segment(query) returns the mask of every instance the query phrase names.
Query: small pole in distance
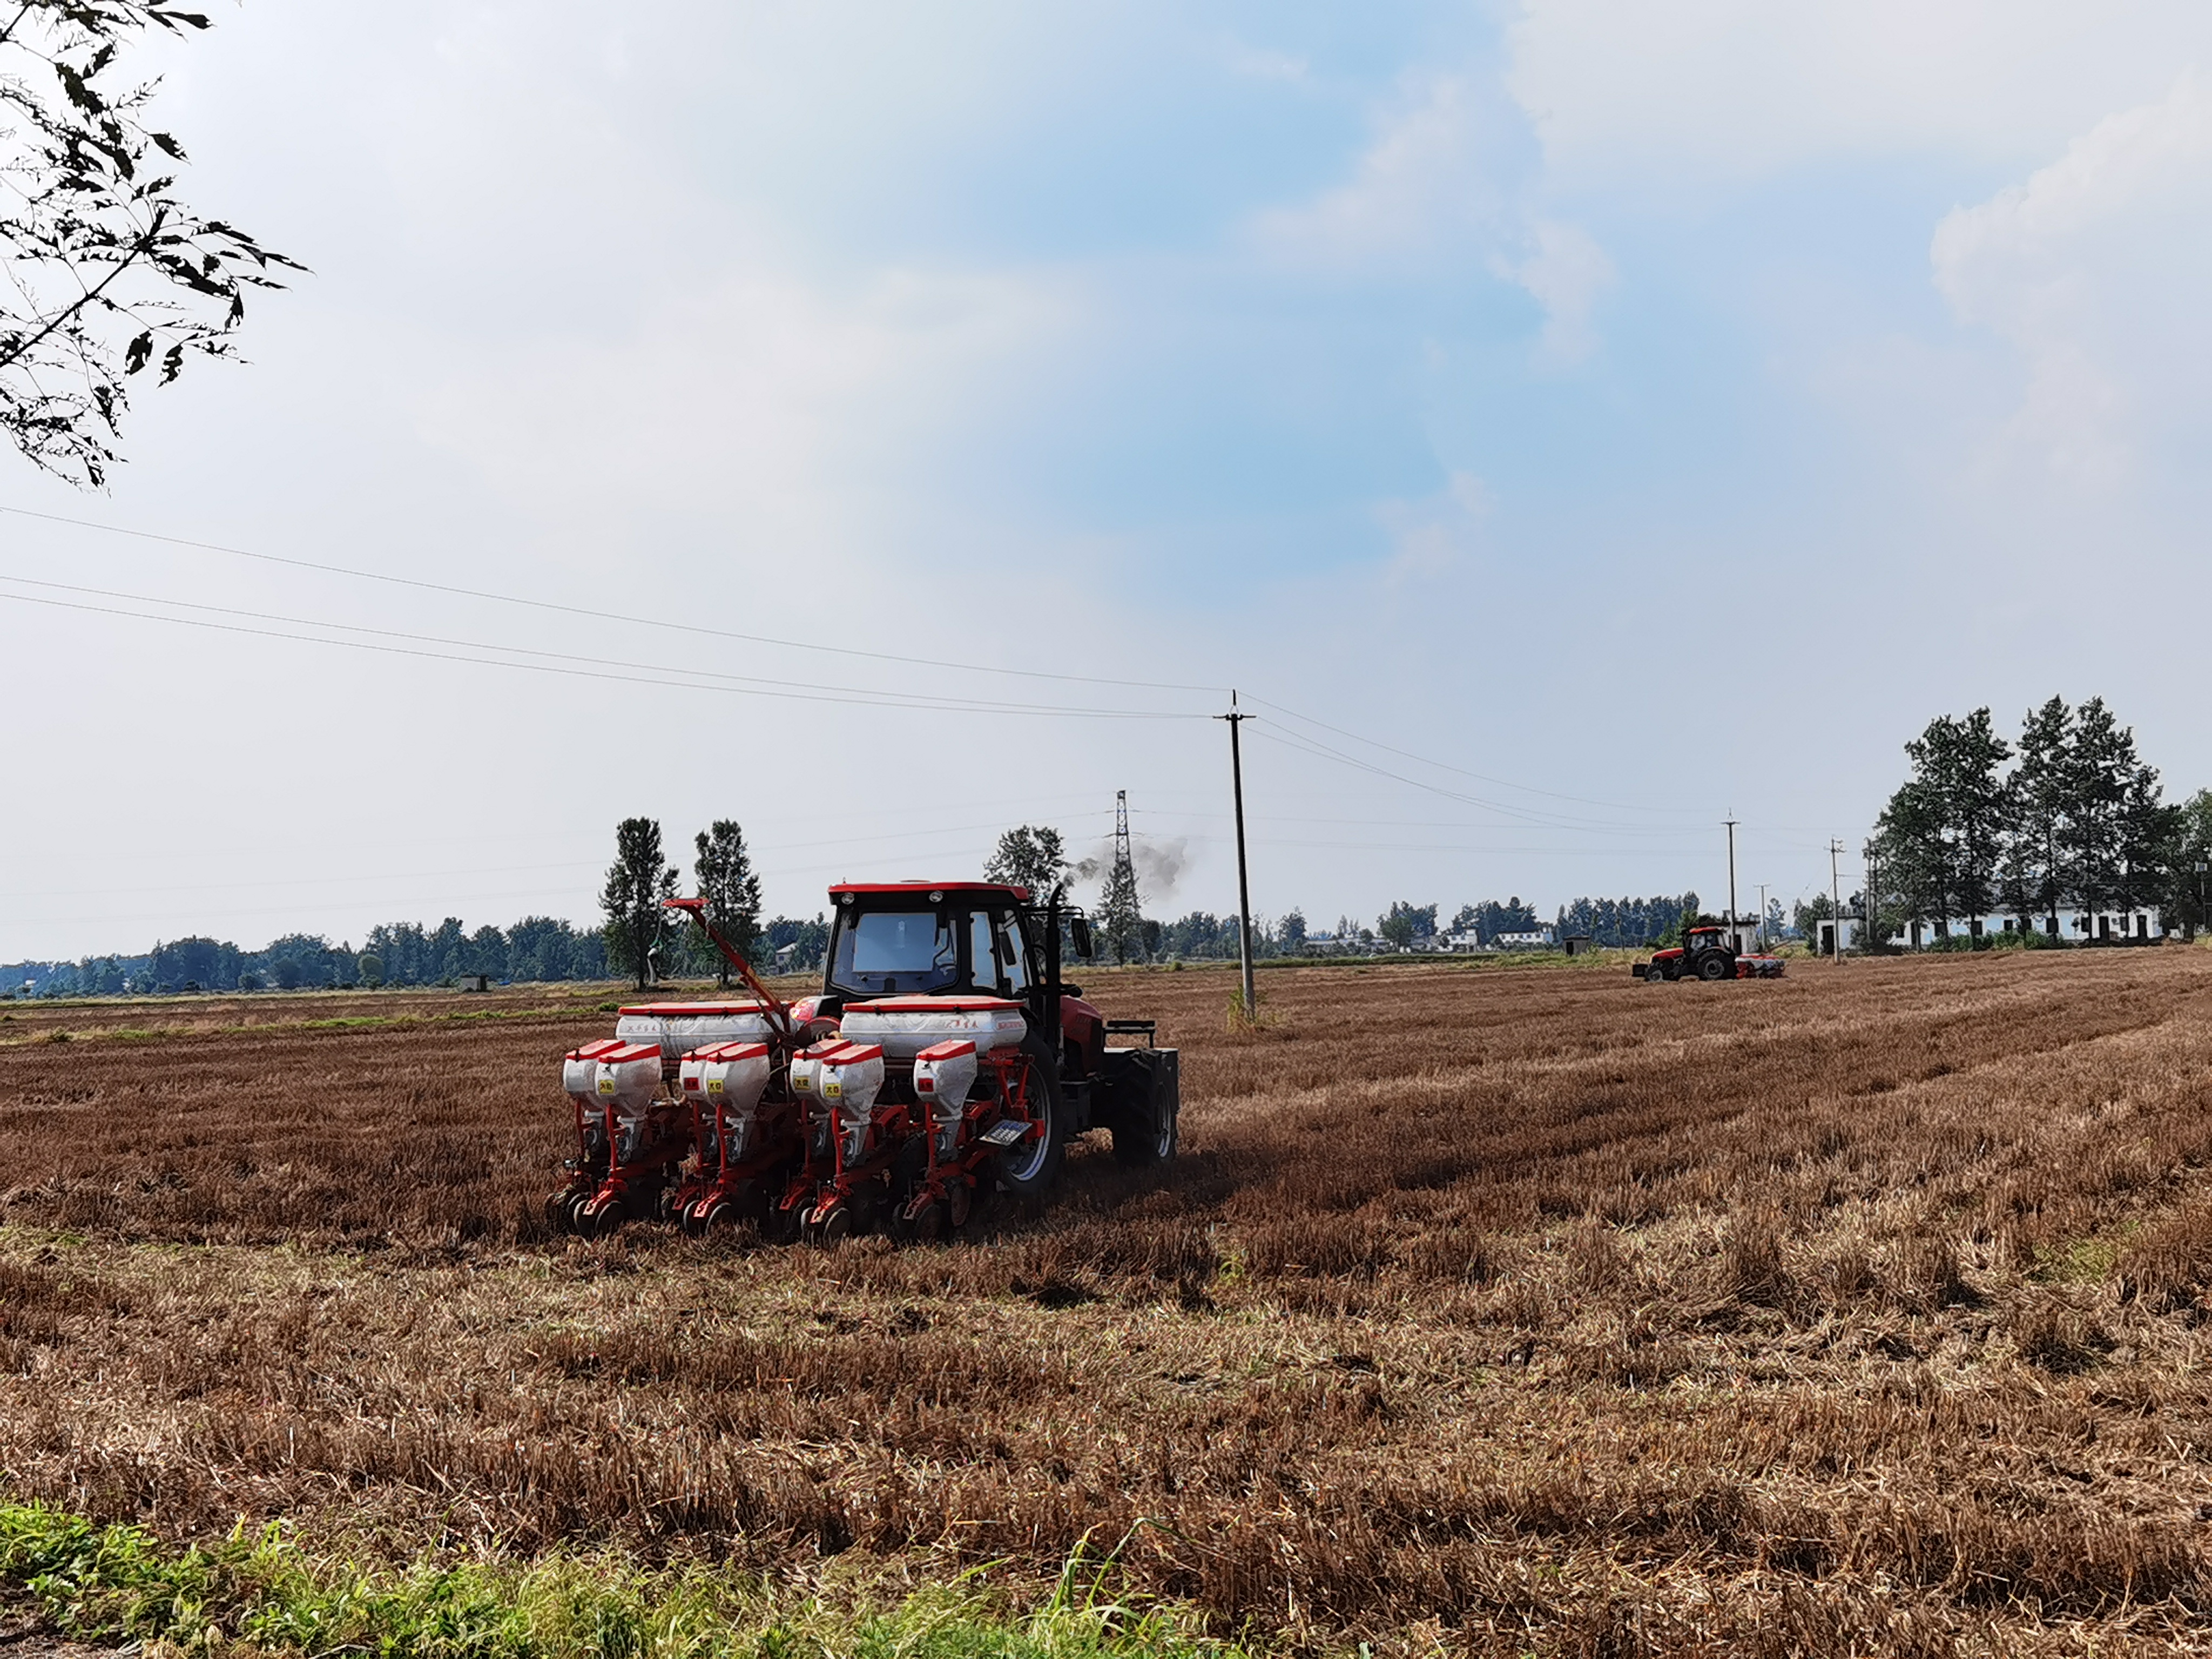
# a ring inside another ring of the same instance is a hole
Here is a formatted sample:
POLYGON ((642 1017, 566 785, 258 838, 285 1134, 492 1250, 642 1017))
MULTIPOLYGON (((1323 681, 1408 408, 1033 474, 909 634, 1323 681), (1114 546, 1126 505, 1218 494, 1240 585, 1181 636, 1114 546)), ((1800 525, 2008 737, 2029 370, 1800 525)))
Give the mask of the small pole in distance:
POLYGON ((1832 839, 1830 849, 1832 866, 1832 960, 1840 964, 1842 937, 1842 921, 1839 896, 1839 876, 1837 860, 1842 849, 1840 841, 1832 839))
POLYGON ((1728 838, 1729 881, 1729 897, 1728 919, 1732 949, 1740 944, 1735 933, 1738 921, 1734 831, 1739 822, 1732 817, 1725 821, 1728 838))
POLYGON ((1245 829, 1241 775, 1241 748, 1239 731, 1243 720, 1249 719, 1237 708, 1237 692, 1232 689, 1232 708, 1229 714, 1217 717, 1228 722, 1231 739, 1239 893, 1240 955, 1243 1018, 1248 1024, 1256 1019, 1245 829))

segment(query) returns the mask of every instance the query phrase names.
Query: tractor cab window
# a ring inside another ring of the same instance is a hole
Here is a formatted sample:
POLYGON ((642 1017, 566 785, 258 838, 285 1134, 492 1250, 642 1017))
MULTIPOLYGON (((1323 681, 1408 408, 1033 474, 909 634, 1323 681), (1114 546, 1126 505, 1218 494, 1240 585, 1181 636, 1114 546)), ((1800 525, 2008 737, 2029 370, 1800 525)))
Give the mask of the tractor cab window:
POLYGON ((992 919, 988 912, 978 910, 969 914, 970 983, 980 991, 990 992, 1000 988, 1003 975, 994 962, 992 919))
POLYGON ((1016 915, 1008 913, 1001 916, 1000 924, 1010 994, 1018 998, 1029 988, 1027 953, 1021 926, 1016 915))
POLYGON ((830 979, 832 988, 849 995, 870 996, 943 991, 957 983, 958 969, 953 935, 946 919, 933 910, 904 911, 878 910, 857 915, 840 912, 830 979))

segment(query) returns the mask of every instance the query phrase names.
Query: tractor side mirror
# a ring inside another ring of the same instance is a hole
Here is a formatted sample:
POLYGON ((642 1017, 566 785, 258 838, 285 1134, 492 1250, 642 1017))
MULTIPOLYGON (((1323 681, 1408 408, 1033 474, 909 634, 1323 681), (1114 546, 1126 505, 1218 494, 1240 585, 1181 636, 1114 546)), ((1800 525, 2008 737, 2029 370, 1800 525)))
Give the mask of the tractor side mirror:
POLYGON ((1087 960, 1093 956, 1093 939, 1087 918, 1079 914, 1068 918, 1071 934, 1077 955, 1087 960))

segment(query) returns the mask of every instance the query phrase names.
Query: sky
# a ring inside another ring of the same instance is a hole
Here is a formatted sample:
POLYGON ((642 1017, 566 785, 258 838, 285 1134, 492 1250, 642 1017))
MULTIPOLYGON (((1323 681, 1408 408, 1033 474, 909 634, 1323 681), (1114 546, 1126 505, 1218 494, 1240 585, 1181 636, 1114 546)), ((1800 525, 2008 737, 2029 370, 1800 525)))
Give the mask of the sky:
POLYGON ((1255 911, 1369 922, 1389 904, 1682 892, 1725 903, 1732 816, 1741 906, 1826 891, 1836 838, 1845 889, 1911 738, 1936 714, 2106 696, 2179 796, 2212 782, 2201 684, 2212 350, 2212 10, 2176 3, 1527 0, 1523 4, 865 3, 245 0, 189 42, 147 46, 162 118, 191 152, 187 196, 312 268, 249 312, 243 355, 137 396, 110 489, 87 495, 0 454, 0 661, 13 787, 0 814, 0 961, 132 951, 195 933, 253 946, 292 930, 357 943, 380 921, 592 919, 618 818, 658 818, 677 861, 714 818, 744 825, 773 912, 813 915, 831 880, 975 876, 1002 828, 1047 823, 1092 851, 1126 790, 1152 915, 1236 907, 1226 710, 1239 695, 1255 911))

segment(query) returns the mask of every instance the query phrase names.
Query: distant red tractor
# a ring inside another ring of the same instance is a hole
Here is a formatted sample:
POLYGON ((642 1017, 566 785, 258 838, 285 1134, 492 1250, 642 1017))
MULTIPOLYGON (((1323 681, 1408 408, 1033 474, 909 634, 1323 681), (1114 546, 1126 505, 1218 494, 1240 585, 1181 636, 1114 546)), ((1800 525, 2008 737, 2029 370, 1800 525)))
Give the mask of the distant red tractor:
POLYGON ((1632 975, 1647 983, 1671 982, 1686 978, 1712 981, 1743 978, 1776 978, 1784 973, 1783 959, 1772 956, 1741 951, 1737 933, 1719 925, 1689 927, 1683 945, 1656 951, 1650 961, 1632 964, 1632 975))

